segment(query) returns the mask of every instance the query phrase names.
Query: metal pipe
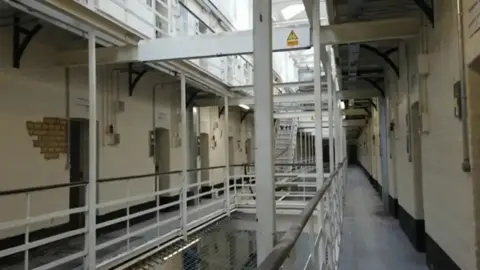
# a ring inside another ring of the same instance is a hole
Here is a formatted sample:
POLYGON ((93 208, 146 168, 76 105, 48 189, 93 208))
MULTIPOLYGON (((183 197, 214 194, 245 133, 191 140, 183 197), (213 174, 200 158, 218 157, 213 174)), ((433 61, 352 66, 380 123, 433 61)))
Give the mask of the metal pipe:
POLYGON ((182 156, 183 161, 182 164, 182 172, 183 180, 182 184, 181 203, 181 226, 184 239, 185 241, 187 238, 188 223, 187 202, 187 191, 189 183, 188 176, 188 146, 187 141, 188 137, 187 130, 187 119, 186 107, 185 105, 187 101, 186 94, 186 81, 185 74, 181 73, 180 76, 181 98, 180 106, 181 108, 181 116, 182 134, 181 138, 182 156))
POLYGON ((230 152, 229 145, 230 134, 229 129, 229 111, 228 96, 224 96, 224 106, 225 114, 224 112, 225 122, 225 147, 224 151, 225 157, 225 180, 224 185, 226 188, 225 192, 226 196, 226 212, 229 217, 230 213, 230 177, 229 179, 230 173, 230 169, 229 150, 230 152))
POLYGON ((462 170, 465 172, 471 172, 470 153, 468 120, 467 99, 467 88, 466 90, 467 77, 465 69, 464 35, 463 12, 463 4, 462 0, 456 0, 457 12, 457 20, 458 34, 457 38, 458 44, 458 48, 459 68, 461 84, 461 110, 462 132, 463 151, 463 155, 462 170))
POLYGON ((329 172, 333 172, 335 164, 334 147, 334 133, 333 129, 334 121, 333 116, 334 118, 334 106, 333 108, 334 96, 332 82, 332 76, 330 72, 331 67, 327 67, 326 70, 327 81, 328 89, 328 118, 329 124, 328 122, 329 134, 329 164, 330 164, 329 168, 329 172))
POLYGON ((96 59, 96 34, 94 30, 89 31, 88 50, 89 60, 88 64, 89 76, 89 181, 87 192, 88 222, 88 233, 86 239, 87 253, 86 259, 87 261, 86 265, 88 269, 96 269, 96 215, 97 193, 97 104, 96 100, 97 96, 96 59))
POLYGON ((67 171, 70 167, 70 155, 68 154, 70 151, 71 143, 70 136, 71 132, 70 113, 70 67, 66 67, 65 70, 65 115, 67 122, 67 131, 66 129, 67 135, 67 152, 66 159, 65 168, 67 171))
POLYGON ((408 119, 407 128, 407 133, 408 139, 407 144, 408 154, 407 152, 408 160, 410 163, 412 161, 412 157, 411 140, 412 140, 411 135, 412 130, 411 132, 412 127, 411 122, 412 122, 411 111, 411 100, 410 93, 411 95, 410 82, 410 62, 409 55, 408 44, 405 40, 404 45, 404 50, 406 62, 406 68, 407 98, 407 121, 408 119))

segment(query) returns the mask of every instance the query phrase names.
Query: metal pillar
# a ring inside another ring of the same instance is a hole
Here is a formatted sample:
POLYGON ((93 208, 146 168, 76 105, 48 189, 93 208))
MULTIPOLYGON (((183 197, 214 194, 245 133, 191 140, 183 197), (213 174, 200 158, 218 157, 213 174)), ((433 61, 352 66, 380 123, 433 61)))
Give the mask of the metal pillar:
POLYGON ((388 115, 387 100, 384 96, 379 99, 379 104, 380 138, 380 149, 381 167, 382 189, 382 197, 384 205, 385 210, 388 214, 389 208, 389 198, 388 163, 388 115))
POLYGON ((272 51, 272 0, 257 0, 253 2, 253 17, 254 71, 255 131, 255 138, 256 150, 255 154, 256 180, 256 193, 262 196, 256 196, 257 234, 257 262, 259 263, 263 261, 274 246, 276 229, 275 214, 274 173, 274 143, 271 139, 274 137, 273 130, 273 96, 272 51))
POLYGON ((185 105, 187 101, 186 92, 186 81, 185 74, 180 74, 181 101, 181 127, 182 133, 181 137, 182 157, 182 174, 183 178, 180 199, 181 197, 181 225, 183 236, 186 241, 187 237, 188 221, 187 208, 187 199, 189 180, 187 168, 188 164, 188 146, 187 142, 188 138, 187 121, 187 114, 185 105))
MULTIPOLYGON (((323 184, 324 180, 323 151, 323 145, 322 141, 323 137, 322 126, 322 100, 321 77, 322 73, 321 64, 321 52, 320 29, 320 5, 319 0, 315 0, 313 6, 312 16, 314 63, 314 88, 315 110, 315 129, 318 134, 315 137, 315 150, 316 176, 317 190, 320 190, 323 184)), ((323 262, 325 261, 326 247, 325 238, 319 244, 317 259, 319 269, 323 269, 323 262)), ((324 227, 323 212, 324 204, 322 199, 319 205, 319 212, 318 217, 320 226, 324 227)))
POLYGON ((334 107, 333 109, 334 103, 334 98, 333 100, 334 95, 333 91, 332 82, 331 71, 330 67, 327 67, 326 70, 327 81, 328 93, 328 117, 329 139, 329 173, 333 173, 335 169, 334 143, 334 130, 333 132, 334 126, 333 128, 334 122, 333 120, 334 116, 334 107))
POLYGON ((225 157, 225 180, 224 185, 226 197, 226 209, 227 215, 230 215, 230 181, 229 177, 230 173, 229 147, 229 138, 230 134, 229 123, 229 109, 228 96, 224 96, 224 101, 225 115, 224 113, 225 121, 225 151, 224 149, 225 157))
POLYGON ((88 61, 89 83, 89 178, 87 200, 88 198, 88 224, 87 247, 87 261, 86 265, 87 269, 92 270, 96 268, 96 223, 97 183, 97 104, 96 99, 97 95, 96 64, 96 35, 93 30, 89 32, 88 49, 88 53, 89 57, 88 61))
MULTIPOLYGON (((299 134, 299 150, 300 154, 299 152, 300 157, 298 161, 299 161, 300 164, 304 162, 303 153, 304 152, 303 149, 304 145, 303 147, 303 132, 300 131, 299 134)), ((302 170, 304 169, 302 168, 301 168, 302 170)))

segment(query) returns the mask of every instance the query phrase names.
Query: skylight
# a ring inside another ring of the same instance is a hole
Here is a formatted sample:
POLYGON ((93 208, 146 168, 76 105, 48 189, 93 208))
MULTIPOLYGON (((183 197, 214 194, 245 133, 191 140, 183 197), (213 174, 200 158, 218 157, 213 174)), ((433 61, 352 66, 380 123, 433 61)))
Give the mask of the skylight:
POLYGON ((294 17, 304 11, 305 11, 304 5, 302 4, 292 4, 282 9, 281 12, 285 20, 288 20, 294 17))

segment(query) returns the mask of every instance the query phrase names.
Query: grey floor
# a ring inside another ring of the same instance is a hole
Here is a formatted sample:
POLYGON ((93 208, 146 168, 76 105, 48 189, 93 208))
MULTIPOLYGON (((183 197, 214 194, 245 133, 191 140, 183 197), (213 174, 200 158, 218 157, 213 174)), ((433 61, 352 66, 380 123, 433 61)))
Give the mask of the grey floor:
POLYGON ((344 214, 343 235, 340 254, 340 270, 427 270, 424 255, 415 251, 415 250, 401 229, 396 219, 384 213, 382 203, 379 197, 372 187, 363 173, 359 168, 350 168, 346 185, 346 202, 344 214))

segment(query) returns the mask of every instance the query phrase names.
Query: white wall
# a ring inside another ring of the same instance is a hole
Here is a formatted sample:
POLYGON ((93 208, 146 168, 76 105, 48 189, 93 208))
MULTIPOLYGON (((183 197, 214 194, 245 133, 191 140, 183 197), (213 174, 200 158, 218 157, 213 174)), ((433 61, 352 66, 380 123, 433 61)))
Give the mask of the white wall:
POLYGON ((462 151, 461 122, 454 117, 453 85, 460 78, 459 67, 455 5, 454 1, 443 1, 435 4, 435 28, 427 27, 424 36, 427 45, 422 49, 422 37, 409 41, 410 79, 406 74, 405 46, 400 47, 400 65, 399 96, 397 102, 398 118, 394 119, 396 123, 395 163, 396 167, 395 176, 398 188, 397 193, 400 205, 415 218, 425 218, 426 233, 463 269, 477 269, 475 252, 476 246, 474 224, 474 209, 471 180, 468 174, 464 173, 461 168, 462 159, 462 151), (423 131, 420 130, 422 139, 423 201, 424 217, 420 213, 418 205, 421 201, 414 197, 413 169, 406 152, 406 118, 407 106, 419 100, 422 114, 423 131), (428 54, 428 63, 430 75, 423 78, 418 75, 416 54, 423 52, 428 54), (407 80, 411 86, 410 104, 407 101, 407 80))
MULTIPOLYGON (((241 164, 246 162, 245 141, 253 137, 253 122, 250 115, 246 117, 242 123, 240 123, 240 118, 241 116, 239 108, 230 107, 229 116, 229 129, 228 136, 225 127, 225 115, 223 112, 221 118, 218 117, 220 108, 218 107, 202 107, 200 110, 200 126, 201 133, 205 133, 209 134, 210 160, 210 167, 221 166, 225 166, 225 151, 226 141, 230 135, 234 138, 234 150, 235 164, 241 164), (236 144, 239 139, 240 141, 240 145, 236 144)), ((223 169, 217 169, 210 172, 210 177, 213 183, 222 182, 225 176, 223 169)), ((243 174, 243 168, 235 168, 235 174, 243 174)))
MULTIPOLYGON (((0 147, 0 170, 3 176, 0 180, 0 190, 9 190, 30 187, 66 183, 70 182, 66 155, 62 154, 58 160, 45 160, 38 149, 33 147, 33 139, 27 132, 26 121, 38 121, 46 117, 54 117, 67 118, 67 100, 65 86, 65 68, 55 67, 54 59, 57 46, 68 47, 67 43, 77 43, 82 41, 50 26, 46 26, 32 41, 23 56, 20 69, 11 69, 11 28, 0 28, 0 81, 2 86, 0 93, 0 122, 3 126, 0 147)), ((178 170, 182 165, 181 144, 175 144, 180 133, 180 97, 178 84, 169 84, 156 87, 156 98, 153 103, 153 85, 160 82, 161 73, 149 72, 137 85, 132 97, 128 96, 127 75, 124 71, 120 77, 119 100, 125 102, 125 111, 117 114, 112 113, 116 93, 114 84, 112 92, 108 91, 106 80, 110 75, 110 70, 124 66, 108 67, 98 67, 98 86, 97 107, 99 126, 99 149, 98 172, 99 178, 120 177, 154 172, 154 160, 149 155, 148 139, 149 131, 156 127, 168 128, 171 132, 171 170, 178 170), (109 137, 106 133, 107 125, 116 122, 116 130, 120 135, 120 143, 116 145, 109 145, 109 137)), ((88 102, 88 73, 85 67, 77 67, 70 70, 70 117, 88 118, 88 110, 85 106, 88 102)), ((68 189, 59 189, 33 194, 31 203, 33 216, 69 208, 68 189)), ((10 220, 24 218, 25 196, 0 197, 0 204, 10 206, 0 208, 0 222, 10 220)), ((99 184, 99 203, 127 197, 127 181, 99 184)), ((154 188, 153 177, 131 181, 129 195, 143 194, 152 192, 154 188)), ((31 230, 47 226, 54 226, 68 221, 68 217, 54 219, 32 226, 31 230)), ((213 152, 211 166, 220 165, 224 147, 220 144, 213 152)), ((13 230, 0 232, 1 237, 23 232, 23 228, 19 230, 13 230)), ((170 187, 180 186, 179 177, 170 177, 170 187)), ((100 210, 101 214, 124 207, 124 204, 100 210)), ((224 121, 219 120, 221 128, 224 121)), ((240 123, 232 122, 234 126, 240 123)))

